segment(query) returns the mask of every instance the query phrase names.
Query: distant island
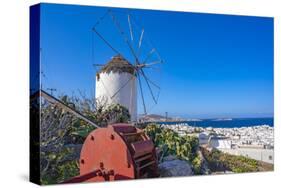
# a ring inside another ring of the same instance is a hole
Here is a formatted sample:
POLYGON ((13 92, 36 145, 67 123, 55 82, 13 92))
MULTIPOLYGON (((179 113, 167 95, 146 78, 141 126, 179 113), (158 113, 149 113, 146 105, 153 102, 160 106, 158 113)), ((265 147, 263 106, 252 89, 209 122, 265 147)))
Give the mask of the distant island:
MULTIPOLYGON (((155 114, 146 114, 148 115, 141 114, 140 116, 139 114, 139 118, 138 121, 141 122, 180 122, 189 121, 189 119, 185 119, 180 117, 166 117, 161 115, 155 114)), ((200 121, 199 119, 198 119, 193 119, 191 120, 200 121)))
POLYGON ((157 123, 170 125, 175 124, 183 124, 189 126, 200 127, 227 128, 231 128, 250 127, 260 125, 267 125, 271 127, 275 126, 274 125, 274 118, 270 117, 266 118, 263 117, 259 118, 255 118, 251 117, 247 118, 211 118, 205 119, 193 118, 171 117, 166 117, 161 115, 155 114, 149 114, 147 115, 139 115, 139 117, 138 122, 147 124, 148 123, 157 123))
POLYGON ((232 121, 234 119, 230 118, 221 118, 212 120, 213 121, 232 121))

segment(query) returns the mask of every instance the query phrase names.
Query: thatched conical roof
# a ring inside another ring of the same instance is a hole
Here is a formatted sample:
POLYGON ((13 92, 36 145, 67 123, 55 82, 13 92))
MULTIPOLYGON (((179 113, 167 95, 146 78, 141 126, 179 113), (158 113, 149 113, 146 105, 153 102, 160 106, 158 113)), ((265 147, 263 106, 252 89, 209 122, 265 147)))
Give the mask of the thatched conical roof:
POLYGON ((112 57, 112 59, 99 70, 98 74, 103 73, 111 73, 109 72, 117 73, 115 72, 122 73, 126 72, 132 74, 136 73, 135 72, 135 69, 133 65, 128 62, 125 58, 120 55, 115 55, 117 56, 112 57))

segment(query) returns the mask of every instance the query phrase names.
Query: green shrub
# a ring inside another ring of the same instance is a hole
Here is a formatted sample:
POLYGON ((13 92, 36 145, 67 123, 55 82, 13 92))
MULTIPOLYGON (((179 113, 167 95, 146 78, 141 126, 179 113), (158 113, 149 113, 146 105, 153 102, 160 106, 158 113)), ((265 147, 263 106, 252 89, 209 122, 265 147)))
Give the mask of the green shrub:
POLYGON ((242 156, 238 156, 225 153, 222 152, 218 150, 214 149, 211 151, 206 151, 208 150, 202 148, 202 152, 205 158, 208 162, 211 169, 211 171, 224 171, 226 170, 231 171, 236 173, 247 172, 254 172, 258 171, 259 164, 257 160, 252 159, 242 156))
POLYGON ((195 174, 201 174, 201 169, 202 163, 200 158, 199 155, 195 155, 197 156, 195 157, 194 158, 191 163, 192 163, 194 170, 195 174))
POLYGON ((181 159, 191 161, 196 157, 196 153, 198 146, 198 138, 191 136, 186 135, 184 136, 180 136, 174 131, 170 129, 166 128, 161 128, 160 125, 154 124, 150 124, 146 126, 145 131, 153 141, 156 147, 158 147, 162 149, 164 153, 164 157, 170 155, 174 155, 181 159))

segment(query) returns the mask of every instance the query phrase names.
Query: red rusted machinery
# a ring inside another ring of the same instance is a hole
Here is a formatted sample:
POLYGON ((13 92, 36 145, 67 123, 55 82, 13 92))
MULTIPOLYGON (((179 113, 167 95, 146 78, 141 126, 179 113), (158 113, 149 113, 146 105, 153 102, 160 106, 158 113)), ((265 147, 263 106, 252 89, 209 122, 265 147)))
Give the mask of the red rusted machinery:
MULTIPOLYGON (((118 124, 110 125, 106 128, 101 128, 74 108, 44 91, 40 89, 39 92, 34 94, 31 98, 33 101, 33 97, 37 99, 38 95, 47 99, 50 103, 55 104, 91 125, 97 128, 87 136, 82 148, 79 161, 80 171, 80 175, 62 183, 106 181, 130 179, 134 179, 157 176, 157 159, 154 145, 152 141, 143 131, 129 124, 118 124)), ((109 16, 112 21, 112 25, 119 25, 117 19, 111 9, 92 27, 94 33, 110 48, 119 55, 115 58, 114 64, 118 62, 117 67, 120 71, 129 73, 138 78, 142 96, 143 94, 140 76, 146 81, 145 83, 148 87, 154 103, 157 104, 158 97, 154 97, 159 94, 160 88, 157 84, 149 80, 145 72, 145 67, 155 68, 159 70, 161 64, 163 64, 163 61, 155 48, 151 48, 149 44, 149 49, 145 50, 143 44, 146 37, 143 38, 144 29, 142 29, 138 47, 136 50, 134 45, 126 40, 126 44, 130 49, 131 55, 134 55, 135 59, 134 65, 130 63, 122 57, 125 57, 112 47, 112 45, 97 31, 96 26, 100 24, 105 17, 109 16), (124 68, 124 61, 127 68, 124 68), (129 66, 130 71, 122 69, 128 69, 129 66), (137 52, 141 51, 141 53, 134 53, 137 52), (147 52, 149 54, 143 54, 147 52)), ((117 92, 110 98, 113 98, 128 82, 120 88, 113 92, 117 92)), ((143 95, 142 97, 145 114, 147 112, 143 95)), ((115 71, 116 67, 108 68, 107 72, 115 71)), ((99 64, 94 64, 97 66, 107 67, 105 65, 99 64)), ((116 26, 118 31, 122 30, 120 26, 116 26)), ((128 23, 130 20, 130 15, 128 15, 128 23)), ((131 24, 129 23, 130 27, 130 31, 132 31, 131 24)), ((122 33, 121 31, 121 37, 125 37, 122 33)), ((133 35, 131 32, 131 38, 133 35)))
POLYGON ((154 145, 151 139, 141 130, 129 124, 122 123, 110 125, 105 128, 101 128, 85 116, 63 102, 44 91, 41 90, 35 94, 32 100, 36 99, 40 95, 50 102, 58 105, 67 111, 82 119, 91 125, 97 128, 89 134, 84 142, 80 155, 80 175, 62 183, 88 182, 122 180, 129 179, 135 179, 158 176, 157 171, 157 158, 154 145))
POLYGON ((113 124, 115 125, 110 125, 106 128, 99 128, 91 132, 87 137, 83 145, 80 156, 80 176, 75 177, 63 183, 84 182, 109 181, 118 180, 133 179, 149 177, 157 177, 157 161, 154 144, 146 134, 141 130, 129 124, 113 124))

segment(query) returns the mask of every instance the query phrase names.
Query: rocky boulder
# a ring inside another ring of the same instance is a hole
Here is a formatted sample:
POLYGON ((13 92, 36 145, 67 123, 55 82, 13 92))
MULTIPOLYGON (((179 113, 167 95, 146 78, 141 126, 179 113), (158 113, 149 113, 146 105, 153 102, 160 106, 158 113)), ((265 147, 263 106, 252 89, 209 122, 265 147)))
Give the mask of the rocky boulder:
POLYGON ((184 176, 188 176, 193 175, 192 165, 188 163, 189 162, 182 160, 172 158, 174 157, 169 157, 169 159, 168 160, 164 160, 164 162, 160 163, 158 167, 159 171, 161 177, 167 177, 184 176), (169 160, 170 159, 172 160, 169 160))

